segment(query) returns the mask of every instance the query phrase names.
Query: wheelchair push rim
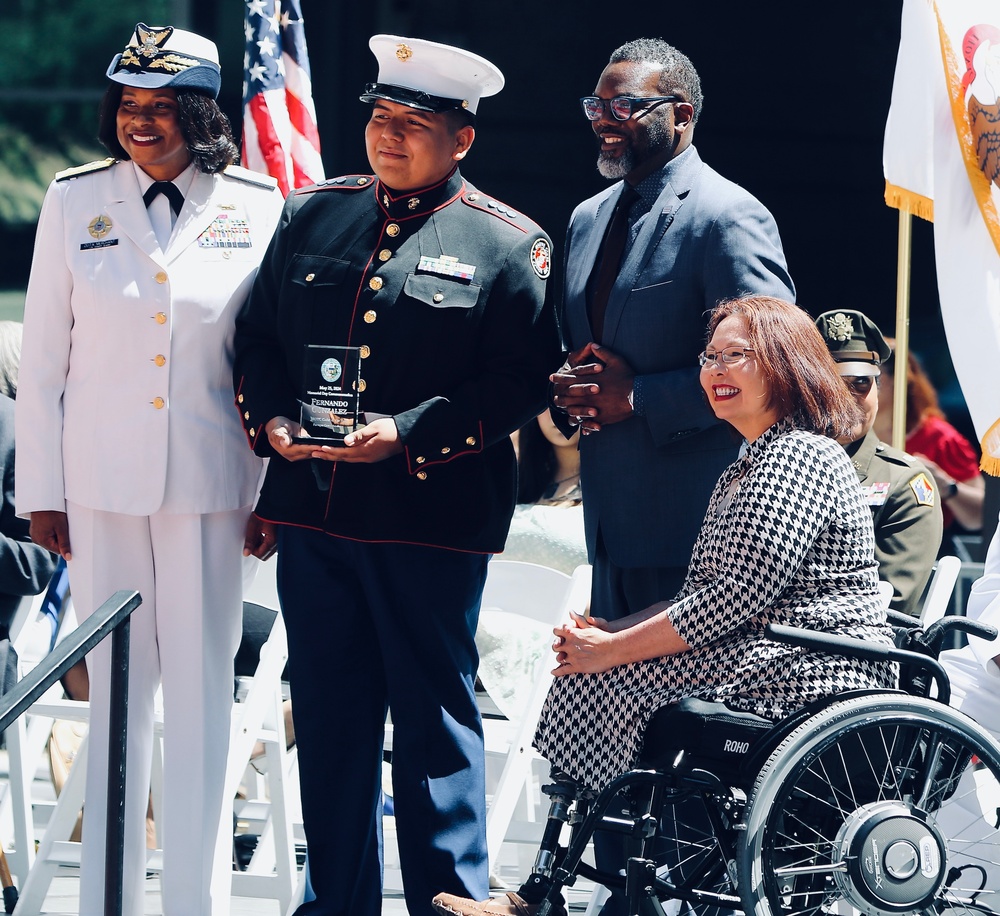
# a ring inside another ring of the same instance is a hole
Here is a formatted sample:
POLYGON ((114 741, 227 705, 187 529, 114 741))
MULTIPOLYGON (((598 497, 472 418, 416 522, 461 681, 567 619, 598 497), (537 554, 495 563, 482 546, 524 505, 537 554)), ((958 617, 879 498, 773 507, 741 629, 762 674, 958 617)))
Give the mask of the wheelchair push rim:
POLYGON ((784 739, 760 770, 749 800, 745 824, 737 850, 740 897, 749 916, 814 916, 855 911, 871 916, 1000 913, 1000 747, 986 731, 960 712, 924 699, 896 693, 856 698, 837 703, 803 723, 784 739))

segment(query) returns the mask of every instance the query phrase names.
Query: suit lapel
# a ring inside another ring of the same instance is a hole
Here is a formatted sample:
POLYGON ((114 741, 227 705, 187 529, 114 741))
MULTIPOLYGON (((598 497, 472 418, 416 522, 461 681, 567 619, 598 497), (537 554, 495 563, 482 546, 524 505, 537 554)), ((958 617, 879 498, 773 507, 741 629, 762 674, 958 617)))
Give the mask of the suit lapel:
POLYGON ((132 164, 127 161, 114 166, 111 175, 111 192, 107 207, 108 216, 119 233, 129 239, 144 253, 162 267, 165 262, 146 210, 132 164))
POLYGON ((622 189, 622 183, 620 182, 604 192, 602 196, 596 203, 592 218, 588 221, 581 224, 580 239, 573 256, 574 262, 580 268, 568 272, 564 282, 566 289, 565 302, 583 302, 582 308, 571 313, 568 320, 578 318, 582 323, 579 327, 573 328, 571 334, 573 341, 588 341, 593 339, 587 312, 587 283, 597 263, 602 243, 622 189))
POLYGON ((605 342, 613 349, 615 336, 630 294, 659 247, 663 244, 665 235, 685 201, 686 197, 703 165, 694 147, 691 148, 670 166, 664 187, 643 224, 635 241, 625 258, 610 294, 605 319, 605 342))

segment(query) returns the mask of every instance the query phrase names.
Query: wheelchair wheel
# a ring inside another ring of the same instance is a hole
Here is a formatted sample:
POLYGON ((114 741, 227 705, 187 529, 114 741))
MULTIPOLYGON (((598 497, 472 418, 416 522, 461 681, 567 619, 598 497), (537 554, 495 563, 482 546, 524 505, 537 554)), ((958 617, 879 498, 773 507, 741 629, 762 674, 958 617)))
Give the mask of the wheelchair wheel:
POLYGON ((998 914, 1000 905, 1000 748, 988 733, 970 719, 948 707, 904 694, 879 694, 837 702, 793 730, 768 759, 756 781, 747 809, 746 830, 737 849, 738 891, 748 916, 805 916, 859 912, 872 916, 907 914, 998 914))
MULTIPOLYGON (((732 882, 723 846, 719 842, 718 827, 713 825, 709 811, 712 804, 699 797, 691 796, 679 802, 665 805, 659 819, 658 847, 655 856, 658 873, 682 891, 698 890, 734 896, 738 892, 732 882)), ((693 916, 724 916, 730 910, 705 902, 691 902, 688 911, 693 916)))

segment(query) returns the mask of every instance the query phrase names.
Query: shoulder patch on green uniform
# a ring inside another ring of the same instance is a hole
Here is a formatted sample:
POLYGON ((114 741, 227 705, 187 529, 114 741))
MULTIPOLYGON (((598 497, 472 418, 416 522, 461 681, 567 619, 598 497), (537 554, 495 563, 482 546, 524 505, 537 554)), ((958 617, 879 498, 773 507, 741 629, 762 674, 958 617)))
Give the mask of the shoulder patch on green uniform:
POLYGON ((915 495, 918 505, 933 507, 936 502, 936 495, 934 486, 926 473, 921 472, 909 481, 909 486, 915 495))
POLYGON ((228 177, 238 180, 251 185, 268 189, 273 189, 277 187, 277 180, 269 175, 253 171, 237 165, 229 165, 224 170, 224 174, 228 177))
POLYGON ((55 176, 55 180, 60 182, 76 178, 83 175, 106 170, 116 163, 118 160, 114 158, 108 158, 101 160, 97 160, 78 166, 73 167, 57 172, 55 176))
POLYGON ((294 193, 299 194, 312 193, 320 191, 341 189, 346 190, 359 190, 369 187, 374 184, 375 179, 373 175, 356 174, 331 178, 311 186, 296 189, 294 193))

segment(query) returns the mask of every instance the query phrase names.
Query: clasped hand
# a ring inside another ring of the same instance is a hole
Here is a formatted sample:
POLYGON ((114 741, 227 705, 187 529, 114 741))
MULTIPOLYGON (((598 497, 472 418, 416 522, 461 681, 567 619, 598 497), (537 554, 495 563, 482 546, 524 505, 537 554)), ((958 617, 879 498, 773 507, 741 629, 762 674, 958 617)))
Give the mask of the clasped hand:
POLYGON ((627 419, 634 413, 628 400, 633 388, 634 374, 628 363, 613 351, 592 341, 570 355, 561 369, 549 377, 554 389, 553 405, 567 412, 570 422, 580 426, 582 435, 598 432, 603 426, 627 419))
POLYGON ((556 654, 557 667, 551 672, 556 676, 581 673, 597 673, 609 670, 616 665, 612 658, 611 629, 607 621, 601 618, 587 617, 570 611, 570 622, 553 630, 556 638, 552 647, 556 654))
POLYGON ((346 436, 342 447, 293 442, 293 438, 306 435, 301 425, 285 417, 275 417, 265 427, 269 442, 278 454, 290 461, 298 461, 310 458, 332 461, 342 461, 356 463, 375 463, 401 452, 403 448, 395 422, 391 417, 382 417, 346 436))

